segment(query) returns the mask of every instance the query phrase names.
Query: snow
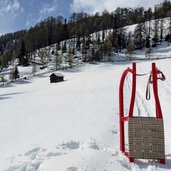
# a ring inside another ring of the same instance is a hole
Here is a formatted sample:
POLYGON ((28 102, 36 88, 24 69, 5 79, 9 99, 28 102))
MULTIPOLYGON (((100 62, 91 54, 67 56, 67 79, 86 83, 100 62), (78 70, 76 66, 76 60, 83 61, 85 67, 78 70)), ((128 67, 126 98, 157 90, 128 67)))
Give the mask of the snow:
MULTIPOLYGON (((110 171, 117 170, 126 171, 130 170, 135 171, 162 171, 171 169, 171 136, 170 129, 171 117, 170 113, 171 99, 171 81, 170 68, 171 58, 159 60, 137 60, 137 73, 148 73, 146 76, 137 78, 137 86, 135 107, 134 111, 135 115, 148 116, 155 116, 154 97, 148 102, 145 97, 146 86, 151 68, 151 63, 156 62, 157 67, 166 75, 166 81, 159 81, 159 95, 162 108, 165 128, 166 162, 165 166, 154 161, 146 160, 138 160, 134 163, 130 163, 126 157, 119 151, 119 135, 118 94, 120 78, 123 72, 127 67, 131 67, 132 61, 127 61, 108 63, 84 64, 60 72, 64 77, 64 81, 59 83, 51 84, 49 78, 50 74, 48 69, 41 71, 34 77, 27 77, 27 78, 0 88, 0 157, 0 170, 3 171, 100 171, 110 171)), ((171 47, 164 43, 153 50, 153 56, 163 58, 171 56, 171 47)), ((131 75, 127 76, 124 89, 125 97, 125 114, 129 109, 129 104, 131 88, 131 75)), ((31 72, 31 68, 18 67, 23 76, 28 76, 31 72)), ((145 50, 135 52, 134 57, 144 58, 145 50)), ((117 54, 112 58, 118 59, 124 55, 117 54)))
POLYGON ((127 26, 125 28, 128 34, 130 32, 133 34, 134 31, 137 25, 138 24, 135 24, 127 26))
MULTIPOLYGON (((3 88, 3 94, 1 94, 1 108, 3 112, 1 116, 3 122, 0 127, 1 131, 1 140, 0 145, 2 154, 5 154, 8 150, 12 153, 19 153, 28 150, 26 149, 36 148, 34 145, 45 148, 44 146, 50 147, 64 141, 70 142, 71 140, 81 142, 85 142, 89 143, 90 138, 95 136, 101 142, 101 135, 99 135, 99 131, 107 137, 110 137, 111 131, 106 135, 105 125, 109 125, 108 120, 111 120, 111 126, 113 126, 112 115, 108 115, 106 111, 109 106, 105 105, 103 110, 98 107, 102 106, 106 103, 108 104, 112 103, 113 95, 110 100, 105 99, 105 96, 112 93, 107 88, 114 85, 112 84, 102 86, 108 91, 103 92, 99 83, 108 82, 113 76, 105 78, 106 72, 105 69, 103 74, 97 73, 98 68, 103 70, 103 66, 99 65, 93 67, 89 65, 71 72, 68 71, 64 73, 66 81, 59 84, 50 84, 49 81, 48 74, 40 78, 31 79, 30 83, 13 85, 10 87, 3 88), (98 74, 91 76, 92 71, 98 74), (88 131, 89 127, 92 130, 88 131), (95 88, 98 90, 94 92, 95 88), (97 103, 93 104, 96 100, 97 103)), ((112 70, 113 66, 108 65, 112 70)))

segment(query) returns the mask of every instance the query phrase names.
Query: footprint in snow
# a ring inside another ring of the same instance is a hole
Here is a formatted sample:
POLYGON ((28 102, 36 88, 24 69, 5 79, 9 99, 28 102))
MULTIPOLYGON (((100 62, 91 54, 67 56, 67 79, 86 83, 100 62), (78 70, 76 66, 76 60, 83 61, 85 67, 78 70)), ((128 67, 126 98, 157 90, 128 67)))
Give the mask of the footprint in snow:
POLYGON ((53 153, 55 152, 49 152, 47 155, 47 157, 53 157, 62 155, 62 153, 57 153, 59 152, 53 153))
POLYGON ((111 130, 112 134, 118 134, 118 130, 112 130, 112 132, 111 130))
POLYGON ((113 126, 113 129, 111 131, 112 134, 118 134, 118 128, 115 127, 117 126, 113 126))
POLYGON ((25 156, 28 156, 34 153, 38 153, 41 148, 39 147, 35 147, 37 148, 33 148, 33 149, 28 151, 28 152, 25 153, 25 156))
POLYGON ((24 163, 19 165, 15 165, 8 168, 6 171, 37 171, 37 170, 42 162, 37 162, 39 161, 31 163, 27 162, 29 163, 24 163))
POLYGON ((86 148, 90 149, 89 148, 96 150, 99 150, 99 146, 97 144, 96 140, 92 138, 91 137, 91 141, 90 142, 81 144, 82 149, 88 149, 86 148))
POLYGON ((72 150, 80 148, 80 143, 78 142, 72 141, 68 141, 70 142, 62 143, 61 145, 62 149, 71 149, 72 150))
POLYGON ((39 147, 35 147, 37 148, 32 148, 34 149, 30 150, 24 154, 25 156, 30 158, 30 160, 35 160, 37 155, 39 152, 41 148, 39 147))
POLYGON ((67 168, 67 171, 77 171, 77 168, 75 167, 71 167, 67 168))
MULTIPOLYGON (((22 171, 27 171, 25 170, 32 171, 37 171, 41 163, 42 163, 46 160, 45 159, 53 157, 62 155, 67 154, 67 150, 75 150, 80 148, 83 147, 83 149, 87 149, 90 148, 95 150, 99 150, 99 147, 95 139, 91 138, 91 141, 87 143, 82 143, 75 141, 70 141, 60 144, 57 146, 53 148, 49 148, 47 149, 39 147, 34 148, 26 152, 22 155, 22 154, 18 157, 16 158, 14 157, 11 164, 14 164, 5 171, 15 171, 13 170, 22 171), (24 161, 23 159, 24 157, 24 161), (19 163, 21 164, 18 164, 19 163)), ((67 168, 67 171, 77 171, 79 170, 75 167, 71 167, 67 168)))

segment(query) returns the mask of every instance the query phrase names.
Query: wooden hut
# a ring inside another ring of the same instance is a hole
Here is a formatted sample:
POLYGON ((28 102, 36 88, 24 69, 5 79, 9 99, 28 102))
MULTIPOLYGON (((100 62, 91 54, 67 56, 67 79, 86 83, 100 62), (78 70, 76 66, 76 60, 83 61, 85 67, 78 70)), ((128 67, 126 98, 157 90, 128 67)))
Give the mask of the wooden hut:
POLYGON ((52 73, 49 77, 50 77, 50 83, 54 83, 64 81, 64 76, 62 74, 58 73, 56 74, 52 73))

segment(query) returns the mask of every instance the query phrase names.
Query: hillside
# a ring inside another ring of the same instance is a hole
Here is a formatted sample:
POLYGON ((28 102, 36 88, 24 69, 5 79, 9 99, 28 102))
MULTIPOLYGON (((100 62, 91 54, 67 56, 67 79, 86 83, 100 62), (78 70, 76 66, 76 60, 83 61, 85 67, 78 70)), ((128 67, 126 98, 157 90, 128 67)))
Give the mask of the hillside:
MULTIPOLYGON (((38 75, 6 86, 0 89, 0 107, 1 111, 0 130, 0 135, 1 139, 0 144, 0 170, 5 171, 54 171, 58 170, 63 171, 110 171, 117 170, 126 171, 130 170, 137 171, 162 171, 171 169, 171 145, 170 124, 171 120, 170 113, 170 107, 171 103, 170 98, 171 94, 170 90, 171 84, 170 69, 170 59, 163 59, 154 61, 159 69, 166 75, 166 82, 159 81, 159 94, 163 113, 165 128, 166 164, 162 165, 154 161, 139 160, 134 163, 129 163, 128 159, 119 151, 119 127, 118 104, 118 95, 119 83, 122 72, 128 67, 131 67, 131 61, 109 63, 85 64, 60 72, 64 75, 65 81, 55 84, 50 84, 49 79, 50 73, 38 75)), ((137 79, 137 95, 135 109, 135 115, 150 116, 154 116, 154 98, 149 101, 145 101, 145 96, 146 86, 149 75, 137 79)), ((137 62, 137 73, 150 73, 151 61, 142 60, 137 62)), ((153 55, 164 56, 170 56, 170 47, 164 44, 154 51, 153 55)), ((128 112, 128 104, 130 96, 130 74, 126 80, 125 89, 125 111, 128 112)), ((144 51, 137 51, 135 55, 144 56, 144 51)))
POLYGON ((112 54, 117 53, 133 44, 134 46, 130 49, 141 49, 145 47, 149 48, 151 44, 154 48, 164 40, 171 41, 171 33, 170 20, 166 27, 165 18, 170 19, 171 1, 165 0, 160 4, 156 4, 153 9, 151 8, 146 9, 139 6, 135 8, 121 8, 119 7, 110 12, 106 10, 94 14, 90 14, 83 12, 73 12, 69 18, 67 19, 60 15, 56 16, 51 16, 39 22, 34 26, 26 30, 22 30, 12 33, 10 33, 0 36, 0 70, 9 67, 14 60, 19 60, 17 64, 24 66, 32 65, 33 58, 35 51, 54 44, 58 44, 58 50, 61 49, 65 52, 69 53, 69 48, 66 49, 66 40, 70 40, 74 38, 75 43, 73 47, 70 47, 72 52, 78 51, 85 56, 85 61, 90 61, 92 60, 101 61, 101 56, 109 56, 112 54), (136 28, 130 32, 126 30, 126 26, 137 24, 136 28), (90 35, 95 33, 95 39, 91 40, 90 35), (107 35, 107 30, 112 30, 108 37, 107 35), (90 60, 89 54, 91 53, 92 58, 90 60), (101 31, 102 33, 101 38, 99 32, 101 31), (151 24, 146 24, 148 20, 151 24), (91 47, 89 43, 93 44, 91 47), (64 43, 61 44, 62 40, 64 43))

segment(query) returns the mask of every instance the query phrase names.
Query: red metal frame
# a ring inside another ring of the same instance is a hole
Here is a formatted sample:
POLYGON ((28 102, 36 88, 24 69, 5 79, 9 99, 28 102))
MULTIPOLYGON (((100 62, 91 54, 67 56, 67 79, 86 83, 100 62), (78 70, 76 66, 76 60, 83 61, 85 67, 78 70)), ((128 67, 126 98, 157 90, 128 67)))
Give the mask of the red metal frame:
MULTIPOLYGON (((120 150, 129 158, 130 162, 134 162, 134 158, 130 158, 129 156, 129 152, 125 151, 125 137, 124 126, 124 122, 129 120, 128 119, 129 117, 133 117, 133 113, 135 100, 136 86, 136 75, 137 77, 136 70, 136 63, 133 63, 132 66, 132 70, 131 68, 127 68, 123 73, 120 81, 119 92, 119 104, 120 122, 120 150), (132 75, 132 91, 130 104, 128 116, 125 116, 124 113, 124 98, 123 91, 125 79, 128 73, 131 73, 132 75)), ((162 118, 162 112, 158 95, 158 90, 157 81, 158 77, 157 77, 161 72, 161 71, 157 69, 155 63, 152 63, 152 73, 151 71, 152 76, 152 80, 154 96, 155 101, 156 113, 156 118, 162 118)), ((161 162, 159 163, 165 164, 165 159, 162 159, 158 161, 161 162)))
POLYGON ((161 71, 156 68, 155 63, 152 63, 152 76, 153 90, 155 99, 156 111, 156 117, 158 118, 162 118, 162 112, 159 99, 158 94, 157 78, 157 75, 161 73, 161 71))

